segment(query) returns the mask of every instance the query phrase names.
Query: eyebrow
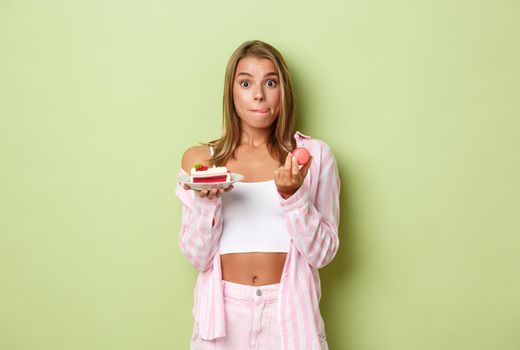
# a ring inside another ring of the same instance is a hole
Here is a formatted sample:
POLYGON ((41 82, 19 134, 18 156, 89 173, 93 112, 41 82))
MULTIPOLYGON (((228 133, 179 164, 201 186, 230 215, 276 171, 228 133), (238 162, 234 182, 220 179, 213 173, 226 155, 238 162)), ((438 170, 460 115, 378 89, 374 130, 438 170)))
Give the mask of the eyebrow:
MULTIPOLYGON (((270 72, 266 74, 265 73, 264 77, 273 75, 277 76, 279 75, 275 72, 270 72)), ((246 75, 252 77, 252 75, 246 72, 241 72, 237 74, 237 77, 241 75, 246 75)))

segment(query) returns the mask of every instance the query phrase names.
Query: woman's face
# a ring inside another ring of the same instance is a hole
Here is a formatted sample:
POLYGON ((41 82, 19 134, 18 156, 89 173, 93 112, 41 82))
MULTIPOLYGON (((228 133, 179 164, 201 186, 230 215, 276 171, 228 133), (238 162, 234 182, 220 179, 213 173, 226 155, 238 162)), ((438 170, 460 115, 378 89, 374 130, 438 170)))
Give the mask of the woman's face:
POLYGON ((278 118, 280 107, 280 99, 281 93, 280 80, 272 60, 253 57, 244 57, 238 62, 233 84, 233 96, 235 109, 241 120, 242 126, 247 125, 254 128, 268 128, 278 118))

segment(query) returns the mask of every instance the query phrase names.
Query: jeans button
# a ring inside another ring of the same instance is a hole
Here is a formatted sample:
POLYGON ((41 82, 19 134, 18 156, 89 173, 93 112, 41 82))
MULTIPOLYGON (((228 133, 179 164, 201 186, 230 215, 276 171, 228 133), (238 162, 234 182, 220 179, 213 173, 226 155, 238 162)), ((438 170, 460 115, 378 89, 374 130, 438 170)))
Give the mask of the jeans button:
POLYGON ((257 297, 258 296, 261 296, 262 294, 262 292, 259 288, 256 292, 257 297))

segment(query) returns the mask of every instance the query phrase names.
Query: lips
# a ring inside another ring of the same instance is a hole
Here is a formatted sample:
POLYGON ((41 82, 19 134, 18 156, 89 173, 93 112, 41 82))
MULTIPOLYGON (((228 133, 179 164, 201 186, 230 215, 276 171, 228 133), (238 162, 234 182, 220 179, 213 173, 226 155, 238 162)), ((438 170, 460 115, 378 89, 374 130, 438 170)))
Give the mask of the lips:
POLYGON ((251 110, 252 112, 261 113, 266 113, 270 110, 268 109, 254 109, 256 110, 251 110))

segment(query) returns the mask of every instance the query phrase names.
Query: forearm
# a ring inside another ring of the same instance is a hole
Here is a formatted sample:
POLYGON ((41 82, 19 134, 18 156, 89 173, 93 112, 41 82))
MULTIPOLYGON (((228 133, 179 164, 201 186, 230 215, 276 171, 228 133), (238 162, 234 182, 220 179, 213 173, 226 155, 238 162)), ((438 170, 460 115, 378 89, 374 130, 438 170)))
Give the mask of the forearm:
MULTIPOLYGON (((320 213, 313 203, 309 200, 309 194, 306 189, 302 186, 296 193, 281 202, 291 238, 297 249, 307 262, 310 265, 316 268, 320 268, 325 266, 332 261, 338 249, 339 245, 338 233, 336 215, 330 215, 326 217, 320 213)), ((334 202, 334 198, 329 199, 334 202)))
POLYGON ((338 230, 340 213, 339 204, 340 182, 338 168, 334 157, 327 145, 323 150, 320 158, 320 169, 317 175, 317 183, 316 192, 311 196, 310 190, 307 183, 303 183, 294 193, 288 194, 280 193, 280 202, 292 240, 299 252, 310 265, 316 268, 320 268, 330 263, 335 256, 339 246, 338 230))
POLYGON ((182 213, 182 220, 179 241, 180 247, 183 253, 194 267, 202 271, 206 271, 210 267, 217 249, 218 241, 222 232, 222 203, 221 198, 217 198, 210 200, 206 198, 195 198, 193 209, 183 204, 182 213))

